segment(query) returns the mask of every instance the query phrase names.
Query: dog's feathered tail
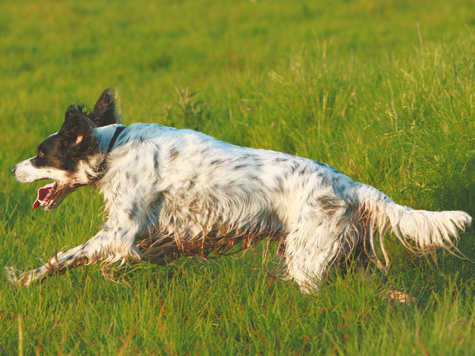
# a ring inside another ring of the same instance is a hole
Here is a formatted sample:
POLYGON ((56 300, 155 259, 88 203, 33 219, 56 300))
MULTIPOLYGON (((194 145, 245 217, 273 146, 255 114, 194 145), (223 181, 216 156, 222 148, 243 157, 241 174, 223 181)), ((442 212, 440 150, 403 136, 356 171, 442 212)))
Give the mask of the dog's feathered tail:
POLYGON ((384 246, 384 236, 389 227, 405 247, 417 253, 428 254, 435 258, 434 250, 438 247, 443 248, 453 253, 457 252, 463 256, 456 248, 456 244, 459 238, 458 231, 465 231, 465 227, 471 225, 472 218, 466 213, 462 211, 445 211, 437 212, 414 209, 396 204, 389 197, 370 186, 362 184, 356 187, 356 197, 364 224, 366 238, 365 243, 369 242, 372 256, 376 257, 376 262, 382 267, 375 250, 375 243, 376 235, 379 235, 380 247, 385 259, 387 267, 389 263, 389 258, 384 246), (379 230, 379 234, 375 233, 379 230))

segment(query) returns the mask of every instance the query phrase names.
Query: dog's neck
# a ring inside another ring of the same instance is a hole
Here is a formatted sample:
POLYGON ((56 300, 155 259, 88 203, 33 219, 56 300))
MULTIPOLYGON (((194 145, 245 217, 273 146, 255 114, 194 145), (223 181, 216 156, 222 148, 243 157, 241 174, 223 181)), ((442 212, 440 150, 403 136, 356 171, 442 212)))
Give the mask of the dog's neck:
POLYGON ((104 160, 107 154, 111 151, 115 144, 118 136, 125 128, 125 126, 118 124, 113 124, 115 125, 110 125, 102 127, 96 129, 96 135, 98 146, 99 153, 102 155, 104 160))
POLYGON ((117 143, 117 139, 120 134, 126 127, 122 125, 118 124, 108 125, 109 126, 101 127, 96 129, 95 135, 97 142, 98 147, 97 151, 97 155, 90 161, 90 166, 94 173, 89 174, 90 178, 90 182, 96 182, 102 175, 104 173, 107 156, 117 143))
POLYGON ((118 126, 115 131, 112 137, 107 150, 106 155, 112 150, 115 144, 117 139, 120 134, 125 128, 125 126, 118 126))

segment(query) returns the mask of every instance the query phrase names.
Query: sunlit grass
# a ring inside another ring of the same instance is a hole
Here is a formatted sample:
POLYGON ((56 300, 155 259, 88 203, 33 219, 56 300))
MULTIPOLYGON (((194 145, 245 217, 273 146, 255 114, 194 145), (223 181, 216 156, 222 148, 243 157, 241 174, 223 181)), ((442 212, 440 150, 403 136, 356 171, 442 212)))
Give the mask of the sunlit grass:
MULTIPOLYGON (((102 90, 113 85, 121 91, 123 123, 156 122, 164 125, 193 128, 234 144, 282 151, 326 162, 354 179, 375 186, 401 204, 431 210, 464 210, 475 216, 474 171, 473 20, 469 1, 334 1, 330 2, 278 1, 172 1, 152 3, 124 1, 88 3, 68 1, 0 2, 0 124, 0 178, 3 183, 0 193, 0 265, 33 269, 57 250, 83 242, 97 232, 103 220, 100 195, 86 187, 69 196, 56 212, 32 211, 31 206, 40 183, 20 185, 8 170, 17 162, 33 155, 40 141, 60 128, 67 105, 79 101, 92 105, 102 90)), ((390 243, 392 265, 385 276, 376 275, 369 282, 355 273, 344 278, 337 273, 313 296, 303 296, 295 285, 269 276, 275 261, 253 252, 209 261, 183 259, 170 266, 158 267, 142 263, 116 272, 117 284, 103 278, 99 266, 79 268, 28 289, 16 289, 0 278, 0 355, 20 354, 20 340, 24 354, 219 354, 474 354, 475 264, 444 253, 438 255, 439 267, 432 266, 395 243, 390 243), (386 301, 388 282, 416 297, 416 304, 405 306, 386 301)), ((460 250, 475 261, 473 228, 461 237, 460 250)))

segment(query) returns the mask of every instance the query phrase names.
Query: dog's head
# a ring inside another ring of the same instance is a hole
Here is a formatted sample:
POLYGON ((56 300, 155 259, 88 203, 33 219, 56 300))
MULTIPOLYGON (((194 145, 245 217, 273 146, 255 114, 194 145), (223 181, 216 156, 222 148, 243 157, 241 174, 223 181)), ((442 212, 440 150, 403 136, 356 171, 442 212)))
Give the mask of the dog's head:
POLYGON ((117 123, 118 115, 114 93, 111 89, 107 89, 101 95, 91 112, 85 112, 83 105, 72 105, 67 109, 64 122, 60 130, 47 138, 38 146, 37 155, 14 166, 12 170, 17 180, 23 183, 30 183, 38 180, 49 179, 53 181, 38 190, 38 196, 33 205, 34 210, 41 205, 46 210, 54 209, 64 200, 66 196, 81 186, 90 184, 98 163, 98 144, 95 136, 96 128, 117 123))

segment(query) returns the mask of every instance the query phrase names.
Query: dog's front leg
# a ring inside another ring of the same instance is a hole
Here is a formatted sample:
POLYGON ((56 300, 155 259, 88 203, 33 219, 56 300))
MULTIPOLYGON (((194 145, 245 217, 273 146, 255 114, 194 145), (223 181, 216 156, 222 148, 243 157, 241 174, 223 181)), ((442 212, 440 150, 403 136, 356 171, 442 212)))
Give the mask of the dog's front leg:
POLYGON ((121 227, 111 229, 105 226, 101 231, 88 241, 78 246, 68 250, 59 252, 52 257, 49 261, 39 268, 22 273, 13 267, 6 267, 7 278, 12 282, 20 286, 28 286, 35 282, 43 280, 47 276, 64 273, 66 269, 84 265, 94 264, 103 261, 110 264, 122 259, 140 260, 140 257, 133 246, 133 242, 137 232, 133 229, 125 229, 121 227))

